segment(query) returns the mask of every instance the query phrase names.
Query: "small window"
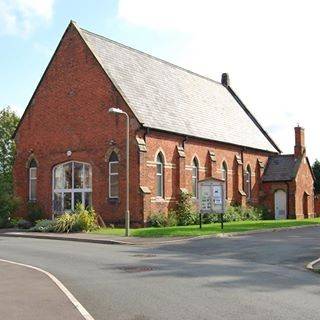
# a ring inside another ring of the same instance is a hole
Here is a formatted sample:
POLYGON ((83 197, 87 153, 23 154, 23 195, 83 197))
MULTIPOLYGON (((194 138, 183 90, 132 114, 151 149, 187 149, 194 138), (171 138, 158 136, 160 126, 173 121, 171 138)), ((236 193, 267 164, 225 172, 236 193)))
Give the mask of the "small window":
POLYGON ((251 198, 251 188, 252 190, 251 181, 251 169, 249 165, 248 165, 245 172, 244 176, 244 180, 245 190, 244 190, 247 195, 247 199, 250 200, 251 198))
POLYGON ((164 162, 163 157, 161 153, 159 153, 156 160, 156 196, 163 198, 164 196, 164 162))
POLYGON ((29 165, 29 201, 33 201, 32 202, 37 200, 37 164, 35 160, 33 159, 32 159, 29 165))
POLYGON ((119 162, 117 154, 114 152, 112 152, 109 159, 109 198, 119 198, 119 162))
POLYGON ((192 164, 192 193, 193 197, 197 198, 198 194, 198 189, 199 171, 199 167, 198 162, 196 158, 194 158, 192 164))
POLYGON ((226 181, 225 182, 225 198, 228 199, 228 172, 227 165, 225 161, 223 161, 221 169, 222 173, 222 180, 226 181))

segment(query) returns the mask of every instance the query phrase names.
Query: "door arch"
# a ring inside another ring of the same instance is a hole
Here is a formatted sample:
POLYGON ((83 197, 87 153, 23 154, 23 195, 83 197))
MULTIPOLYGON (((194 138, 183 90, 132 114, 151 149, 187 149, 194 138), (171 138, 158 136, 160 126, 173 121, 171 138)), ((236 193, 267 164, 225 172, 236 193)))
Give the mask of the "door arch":
POLYGON ((275 215, 275 219, 286 219, 287 217, 287 195, 286 191, 279 189, 274 193, 274 197, 275 215))

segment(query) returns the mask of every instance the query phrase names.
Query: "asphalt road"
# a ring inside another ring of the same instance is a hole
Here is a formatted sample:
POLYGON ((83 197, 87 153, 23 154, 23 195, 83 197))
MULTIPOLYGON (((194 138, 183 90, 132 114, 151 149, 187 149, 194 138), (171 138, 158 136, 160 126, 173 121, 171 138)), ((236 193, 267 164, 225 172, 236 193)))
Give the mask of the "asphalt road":
POLYGON ((226 320, 241 319, 305 319, 320 319, 320 275, 305 270, 305 264, 320 256, 320 227, 313 227, 302 229, 228 238, 216 238, 190 241, 185 243, 146 247, 92 244, 62 241, 14 238, 0 238, 0 258, 30 264, 44 269, 54 274, 74 295, 97 320, 103 319, 114 320, 122 319, 131 320, 166 319, 222 319, 226 320))

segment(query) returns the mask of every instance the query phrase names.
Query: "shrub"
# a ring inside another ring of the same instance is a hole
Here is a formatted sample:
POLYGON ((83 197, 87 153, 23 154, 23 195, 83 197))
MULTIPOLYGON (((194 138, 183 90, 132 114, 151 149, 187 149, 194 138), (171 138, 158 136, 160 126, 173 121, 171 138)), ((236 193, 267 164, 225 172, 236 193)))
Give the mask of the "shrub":
POLYGON ((97 217, 97 216, 93 208, 91 208, 85 209, 83 205, 81 204, 77 204, 76 207, 74 215, 75 215, 75 221, 72 232, 73 231, 90 231, 94 230, 98 228, 97 217))
POLYGON ((77 204, 74 213, 65 213, 58 217, 55 221, 53 231, 56 232, 66 232, 87 231, 91 231, 98 228, 97 217, 96 212, 91 208, 87 209, 86 210, 82 204, 77 204))
POLYGON ((192 196, 190 193, 182 192, 181 191, 176 211, 178 225, 183 226, 197 224, 199 219, 199 217, 196 211, 192 202, 192 196))
POLYGON ((166 218, 164 213, 160 212, 155 212, 151 213, 148 219, 148 224, 152 227, 165 227, 166 225, 166 218))
POLYGON ((34 224, 37 221, 43 219, 45 215, 43 211, 40 207, 36 202, 32 202, 28 204, 27 213, 27 218, 30 222, 34 224))
POLYGON ((71 232, 75 223, 75 215, 70 213, 64 213, 55 220, 54 231, 55 232, 63 233, 66 232, 71 232))
POLYGON ((8 194, 0 194, 0 228, 8 227, 10 223, 10 219, 13 214, 17 209, 20 203, 19 199, 8 194))
POLYGON ((166 221, 166 226, 171 227, 177 226, 178 224, 178 220, 177 215, 175 211, 169 211, 168 214, 166 221))
POLYGON ((37 220, 35 226, 30 229, 30 231, 39 232, 53 232, 55 229, 55 221, 53 220, 37 220))
POLYGON ((203 214, 202 217, 202 222, 205 224, 216 223, 220 221, 220 218, 218 214, 203 214))
POLYGON ((24 219, 19 219, 19 221, 17 223, 17 227, 20 229, 30 229, 32 227, 32 223, 31 222, 24 219))
POLYGON ((228 206, 228 207, 224 215, 224 221, 228 222, 235 221, 253 221, 262 220, 264 217, 265 213, 265 209, 261 207, 254 207, 250 206, 246 207, 236 206, 228 206))

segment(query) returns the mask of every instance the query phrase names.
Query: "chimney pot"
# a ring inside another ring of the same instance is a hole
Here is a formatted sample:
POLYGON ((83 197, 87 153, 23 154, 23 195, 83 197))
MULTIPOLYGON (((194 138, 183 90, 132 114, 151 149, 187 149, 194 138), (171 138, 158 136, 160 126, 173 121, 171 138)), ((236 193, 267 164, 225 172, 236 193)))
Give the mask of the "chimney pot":
POLYGON ((221 80, 222 85, 225 85, 223 86, 228 87, 230 85, 230 81, 228 73, 222 73, 221 80))

